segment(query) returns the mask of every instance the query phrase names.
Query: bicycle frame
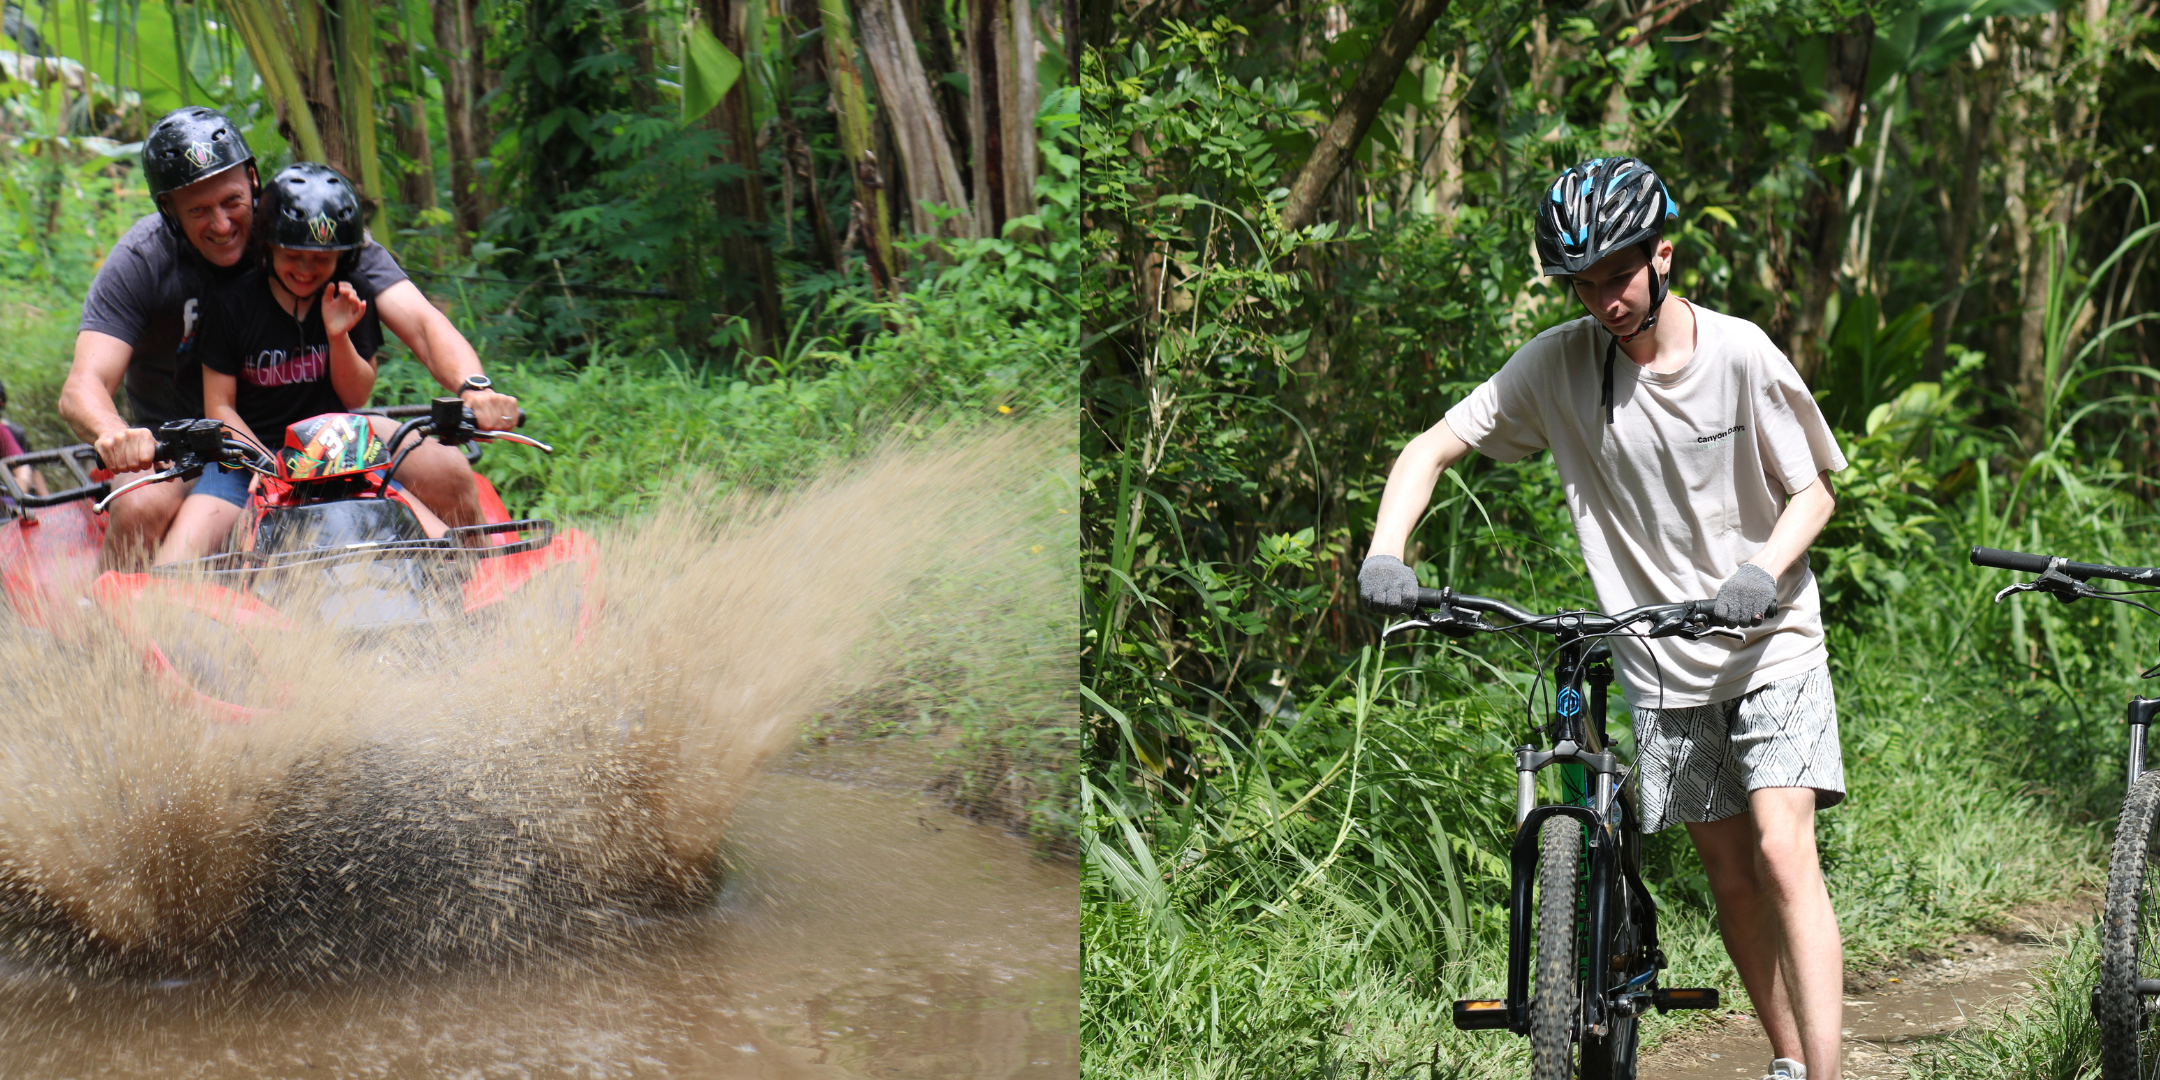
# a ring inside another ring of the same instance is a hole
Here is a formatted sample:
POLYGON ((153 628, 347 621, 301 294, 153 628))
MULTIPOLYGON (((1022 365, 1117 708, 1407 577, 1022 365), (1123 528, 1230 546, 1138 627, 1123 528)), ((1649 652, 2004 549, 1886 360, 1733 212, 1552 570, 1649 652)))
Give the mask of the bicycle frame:
POLYGON ((1611 1019, 1641 1015, 1650 1003, 1631 999, 1666 965, 1657 944, 1655 906, 1636 866, 1634 830, 1620 795, 1626 771, 1608 745, 1605 727, 1609 689, 1614 677, 1608 648, 1602 642, 1587 646, 1581 637, 1564 635, 1554 667, 1555 706, 1545 733, 1554 747, 1543 752, 1527 744, 1517 748, 1517 831, 1511 851, 1511 888, 1507 1012, 1510 1031, 1528 1034, 1534 911, 1532 889, 1538 871, 1540 827, 1551 816, 1568 816, 1584 821, 1589 837, 1589 872, 1585 896, 1589 926, 1586 950, 1582 1031, 1603 1036, 1611 1019), (1614 958, 1606 953, 1617 913, 1610 908, 1617 874, 1639 906, 1644 962, 1640 971, 1630 971, 1617 987, 1610 986, 1614 958), (1566 803, 1535 806, 1536 774, 1552 765, 1563 765, 1562 788, 1566 803))

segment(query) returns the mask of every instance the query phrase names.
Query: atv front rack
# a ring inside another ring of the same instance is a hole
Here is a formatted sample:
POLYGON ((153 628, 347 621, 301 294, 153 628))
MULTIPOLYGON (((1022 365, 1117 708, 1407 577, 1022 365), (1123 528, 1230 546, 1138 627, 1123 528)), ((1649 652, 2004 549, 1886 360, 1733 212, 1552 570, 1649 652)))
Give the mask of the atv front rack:
POLYGON ((223 553, 153 568, 149 573, 159 577, 220 578, 391 557, 412 558, 435 558, 446 562, 464 560, 478 561, 548 548, 555 536, 554 522, 543 519, 520 519, 506 522, 449 528, 442 538, 368 542, 327 549, 298 550, 266 555, 250 551, 223 553), (529 534, 507 544, 466 547, 459 540, 485 537, 509 533, 529 534))
POLYGON ((53 449, 29 452, 0 458, 0 493, 13 503, 6 515, 19 518, 29 517, 27 510, 54 506, 77 500, 104 496, 109 490, 109 483, 92 479, 92 470, 103 468, 94 448, 88 444, 77 444, 53 449), (18 466, 61 465, 65 467, 76 482, 76 486, 42 496, 23 491, 13 475, 18 466))

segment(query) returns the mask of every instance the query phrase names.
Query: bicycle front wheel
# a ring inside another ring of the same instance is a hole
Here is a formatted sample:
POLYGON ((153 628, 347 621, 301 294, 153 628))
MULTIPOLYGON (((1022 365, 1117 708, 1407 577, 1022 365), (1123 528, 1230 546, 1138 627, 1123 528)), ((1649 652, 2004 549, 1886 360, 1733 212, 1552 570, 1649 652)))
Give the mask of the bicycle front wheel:
POLYGON ((1530 1080, 1576 1080, 1576 1048, 1582 1010, 1581 974, 1578 960, 1583 826, 1579 820, 1562 814, 1546 818, 1541 827, 1537 891, 1536 954, 1529 1029, 1533 1054, 1530 1080))
POLYGON ((2139 992, 2140 980, 2160 980, 2160 771, 2143 773, 2131 787, 2122 807, 2110 862, 2102 928, 2100 980, 2092 1002, 2101 1033, 2101 1080, 2153 1080, 2160 1077, 2160 1034, 2152 1031, 2152 999, 2139 992))

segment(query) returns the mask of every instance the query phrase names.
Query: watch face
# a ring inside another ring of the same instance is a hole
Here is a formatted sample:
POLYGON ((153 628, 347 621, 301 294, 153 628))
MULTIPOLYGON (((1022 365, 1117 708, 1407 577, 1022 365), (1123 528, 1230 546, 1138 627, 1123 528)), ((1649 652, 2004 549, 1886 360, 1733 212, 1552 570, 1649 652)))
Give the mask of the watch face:
POLYGON ((460 387, 460 392, 468 390, 487 390, 491 388, 493 382, 485 375, 474 375, 466 378, 460 387))

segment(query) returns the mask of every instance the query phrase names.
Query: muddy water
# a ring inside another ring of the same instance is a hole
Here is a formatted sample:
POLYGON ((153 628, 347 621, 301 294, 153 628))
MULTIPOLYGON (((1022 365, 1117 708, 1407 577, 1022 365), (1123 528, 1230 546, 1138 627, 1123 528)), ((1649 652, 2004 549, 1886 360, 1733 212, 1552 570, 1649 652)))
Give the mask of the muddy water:
POLYGON ((1007 838, 974 828, 927 803, 871 753, 778 771, 805 721, 908 697, 882 687, 938 687, 947 700, 997 703, 976 724, 1059 723, 1073 665, 1070 426, 911 442, 786 493, 713 497, 693 486, 661 513, 596 532, 599 576, 555 575, 473 618, 383 640, 301 621, 242 627, 155 606, 131 623, 91 607, 49 632, 0 625, 0 837, 0 1077, 79 1076, 1065 1076, 1076 1072, 1076 881, 1007 838), (202 657, 219 695, 263 710, 251 723, 225 724, 144 664, 145 642, 202 657))
POLYGON ((1053 1078, 1077 1074, 1077 877, 1069 865, 1031 858, 1023 843, 907 792, 796 773, 764 777, 736 812, 721 892, 704 908, 650 918, 644 934, 599 956, 565 945, 561 956, 509 971, 449 971, 432 977, 384 976, 334 988, 253 985, 244 978, 92 979, 17 969, 0 971, 0 1077, 462 1077, 1053 1078))

